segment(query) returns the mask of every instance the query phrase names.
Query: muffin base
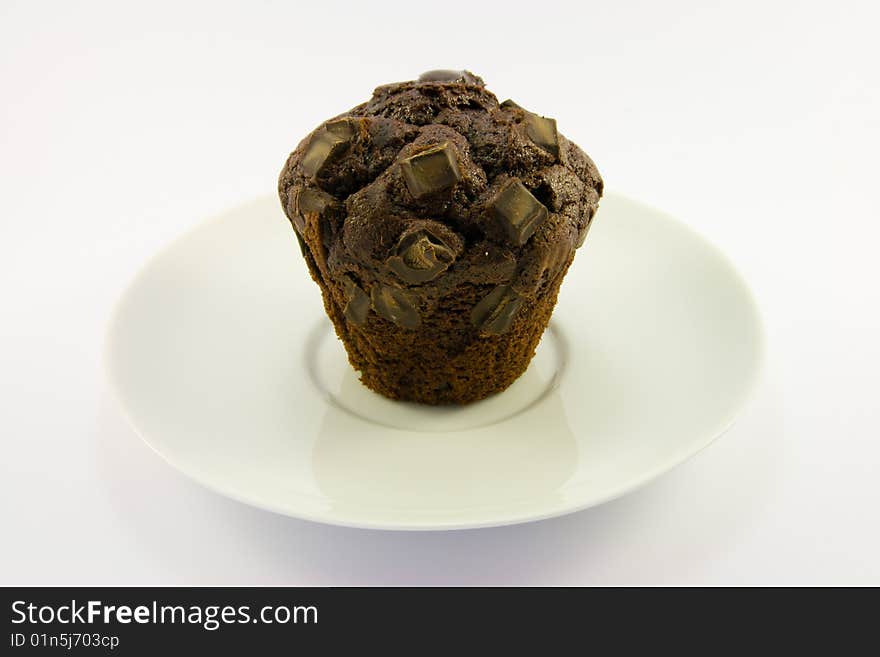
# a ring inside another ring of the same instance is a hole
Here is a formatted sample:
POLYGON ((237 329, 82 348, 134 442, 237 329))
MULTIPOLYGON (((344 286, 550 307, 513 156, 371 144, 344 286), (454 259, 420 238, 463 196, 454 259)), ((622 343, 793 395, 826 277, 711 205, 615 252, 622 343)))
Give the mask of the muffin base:
POLYGON ((535 300, 525 300, 509 330, 498 336, 481 336, 471 323, 470 316, 473 307, 492 290, 494 286, 473 285, 460 286, 441 299, 433 310, 422 318, 422 325, 416 330, 405 329, 371 312, 363 325, 357 325, 347 320, 337 300, 342 298, 342 286, 333 282, 328 286, 319 280, 326 310, 345 346, 350 364, 361 373, 362 384, 389 398, 434 405, 470 403, 505 390, 525 371, 548 324, 566 270, 567 264, 554 280, 549 281, 535 300))

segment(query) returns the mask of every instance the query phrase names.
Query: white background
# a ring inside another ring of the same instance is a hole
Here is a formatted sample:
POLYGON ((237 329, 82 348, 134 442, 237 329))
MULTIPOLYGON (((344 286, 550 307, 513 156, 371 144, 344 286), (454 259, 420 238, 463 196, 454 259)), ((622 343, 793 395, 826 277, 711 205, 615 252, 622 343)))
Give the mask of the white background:
POLYGON ((141 3, 3 2, 0 15, 0 584, 739 584, 880 583, 880 302, 880 81, 876 2, 477 2, 141 3), (672 212, 728 252, 756 293, 766 322, 770 358, 763 386, 734 429, 693 460, 634 494, 592 510, 529 525, 447 533, 393 533, 322 526, 252 509, 205 491, 168 467, 132 433, 108 394, 101 367, 103 334, 113 302, 144 260, 190 226, 243 200, 274 193, 276 176, 289 150, 320 121, 363 101, 379 83, 413 78, 425 69, 466 67, 483 76, 498 95, 558 119, 561 130, 594 157, 609 187, 672 212))

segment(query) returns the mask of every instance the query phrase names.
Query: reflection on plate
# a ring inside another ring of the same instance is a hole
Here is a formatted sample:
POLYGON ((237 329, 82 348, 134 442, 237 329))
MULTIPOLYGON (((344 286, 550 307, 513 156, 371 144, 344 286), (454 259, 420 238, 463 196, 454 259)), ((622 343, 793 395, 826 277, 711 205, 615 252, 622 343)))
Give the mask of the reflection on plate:
POLYGON ((696 453, 728 428, 756 382, 762 351, 760 323, 752 296, 725 258, 697 235, 663 214, 619 196, 606 196, 589 238, 566 277, 553 319, 527 372, 506 392, 464 408, 433 408, 387 400, 361 386, 326 318, 317 288, 309 278, 293 236, 273 198, 256 201, 210 221, 178 240, 146 265, 122 298, 109 331, 107 359, 109 378, 130 421, 142 437, 173 466, 220 494, 281 513, 328 523, 392 529, 444 529, 497 525, 550 517, 595 505, 638 487, 696 453))

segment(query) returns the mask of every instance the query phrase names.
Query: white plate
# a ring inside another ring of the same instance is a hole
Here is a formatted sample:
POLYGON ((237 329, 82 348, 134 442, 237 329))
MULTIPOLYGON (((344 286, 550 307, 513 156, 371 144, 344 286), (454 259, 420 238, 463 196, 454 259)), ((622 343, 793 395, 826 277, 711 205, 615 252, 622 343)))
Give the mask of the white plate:
POLYGON ((112 386, 136 431, 170 464, 216 492, 271 511, 328 523, 388 529, 445 529, 499 525, 545 518, 589 507, 631 491, 696 453, 729 427, 757 380, 762 351, 762 331, 753 298, 730 264, 713 246, 668 216, 617 195, 606 196, 588 239, 566 277, 552 322, 528 371, 507 392, 464 408, 433 408, 390 401, 362 387, 323 311, 317 286, 309 278, 292 233, 274 198, 261 199, 210 221, 175 242, 144 266, 118 305, 108 336, 107 367, 112 386))

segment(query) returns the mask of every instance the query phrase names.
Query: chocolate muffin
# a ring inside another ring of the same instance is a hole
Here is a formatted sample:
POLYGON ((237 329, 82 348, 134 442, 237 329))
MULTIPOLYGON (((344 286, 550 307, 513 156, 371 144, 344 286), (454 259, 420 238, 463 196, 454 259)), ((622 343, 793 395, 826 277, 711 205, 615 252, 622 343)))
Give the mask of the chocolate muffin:
POLYGON ((469 403, 505 389, 524 372, 549 321, 561 283, 577 249, 584 242, 602 195, 603 182, 591 158, 557 131, 556 121, 528 111, 509 100, 499 103, 480 78, 466 71, 432 71, 413 81, 379 86, 369 101, 319 126, 292 151, 278 179, 281 203, 299 241, 309 272, 321 289, 326 310, 364 384, 387 397, 431 404, 469 403))

